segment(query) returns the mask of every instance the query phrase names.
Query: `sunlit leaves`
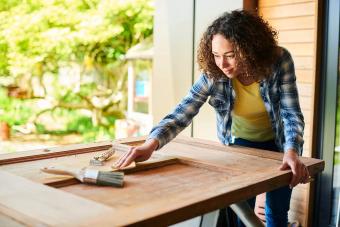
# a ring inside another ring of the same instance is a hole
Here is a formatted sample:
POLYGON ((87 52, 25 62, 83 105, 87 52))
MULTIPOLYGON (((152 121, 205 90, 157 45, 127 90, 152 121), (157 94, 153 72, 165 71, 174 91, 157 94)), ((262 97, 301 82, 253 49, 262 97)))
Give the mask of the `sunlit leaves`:
POLYGON ((11 1, 1 0, 0 5, 0 50, 6 49, 0 55, 0 76, 6 74, 17 76, 23 73, 31 73, 38 61, 49 64, 45 69, 55 73, 61 62, 74 61, 82 63, 85 57, 91 57, 93 61, 104 65, 121 58, 128 48, 152 34, 152 26, 153 8, 149 0, 127 0, 123 1, 115 0, 57 0, 11 1))

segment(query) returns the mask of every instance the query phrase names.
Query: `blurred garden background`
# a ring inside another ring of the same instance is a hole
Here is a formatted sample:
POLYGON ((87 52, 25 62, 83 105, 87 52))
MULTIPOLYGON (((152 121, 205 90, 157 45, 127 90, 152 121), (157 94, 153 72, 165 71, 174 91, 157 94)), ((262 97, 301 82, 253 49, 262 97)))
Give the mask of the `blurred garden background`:
MULTIPOLYGON (((59 144, 81 143, 115 139, 115 123, 117 119, 124 119, 127 106, 127 73, 128 65, 125 53, 132 47, 146 40, 152 39, 153 27, 153 1, 147 0, 0 0, 0 133, 1 137, 0 153, 13 152, 19 150, 37 148, 29 145, 38 145, 49 146, 59 144)), ((138 64, 142 67, 151 67, 150 65, 138 64)))

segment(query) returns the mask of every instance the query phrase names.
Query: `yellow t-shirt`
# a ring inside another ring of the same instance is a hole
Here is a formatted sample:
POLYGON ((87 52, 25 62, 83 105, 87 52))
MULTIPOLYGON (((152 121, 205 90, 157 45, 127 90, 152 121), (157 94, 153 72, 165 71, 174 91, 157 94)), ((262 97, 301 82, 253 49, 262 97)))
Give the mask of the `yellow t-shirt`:
POLYGON ((234 103, 234 107, 232 113, 232 125, 231 127, 232 135, 237 138, 241 138, 252 141, 259 142, 267 141, 273 139, 275 136, 271 126, 270 118, 265 108, 263 100, 260 93, 260 88, 259 83, 255 82, 247 86, 240 83, 236 78, 231 80, 236 94, 236 97, 234 103))

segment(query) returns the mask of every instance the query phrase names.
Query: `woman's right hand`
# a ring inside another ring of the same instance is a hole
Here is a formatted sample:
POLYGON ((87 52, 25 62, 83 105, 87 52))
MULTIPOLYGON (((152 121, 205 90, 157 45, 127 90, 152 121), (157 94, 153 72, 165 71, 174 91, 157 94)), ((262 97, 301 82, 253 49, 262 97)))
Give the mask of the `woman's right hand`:
POLYGON ((127 166, 131 164, 133 161, 140 162, 147 160, 152 156, 153 151, 157 149, 159 145, 158 141, 154 139, 150 139, 146 141, 143 144, 139 146, 133 147, 127 152, 122 155, 115 164, 115 167, 119 169, 127 166))

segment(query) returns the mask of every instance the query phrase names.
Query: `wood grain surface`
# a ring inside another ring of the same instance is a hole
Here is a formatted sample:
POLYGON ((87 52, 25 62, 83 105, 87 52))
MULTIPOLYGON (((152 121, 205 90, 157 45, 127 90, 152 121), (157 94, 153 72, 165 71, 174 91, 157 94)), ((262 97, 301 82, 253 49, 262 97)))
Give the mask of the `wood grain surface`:
MULTIPOLYGON (((120 188, 104 187, 82 184, 71 178, 62 178, 40 172, 40 168, 47 165, 59 165, 86 166, 91 158, 99 152, 97 146, 91 146, 92 152, 78 152, 75 146, 70 154, 60 147, 56 152, 63 150, 63 156, 56 156, 50 151, 51 156, 33 160, 26 155, 21 154, 17 157, 10 157, 15 163, 6 161, 9 157, 0 157, 3 162, 0 166, 0 180, 8 187, 0 187, 0 220, 7 221, 9 217, 17 223, 26 223, 26 225, 50 225, 54 226, 65 225, 90 226, 88 225, 113 226, 167 226, 226 206, 233 203, 288 184, 291 176, 291 171, 283 171, 277 170, 282 161, 282 153, 233 146, 227 147, 218 143, 205 140, 181 137, 174 140, 160 150, 155 152, 150 160, 135 165, 125 170, 124 187, 120 188)), ((133 146, 143 143, 144 138, 130 139, 118 141, 124 143, 111 160, 99 168, 110 169, 114 161, 124 152, 128 150, 126 145, 133 146)), ((324 167, 324 161, 310 158, 301 158, 307 166, 311 174, 318 174, 324 167)))

